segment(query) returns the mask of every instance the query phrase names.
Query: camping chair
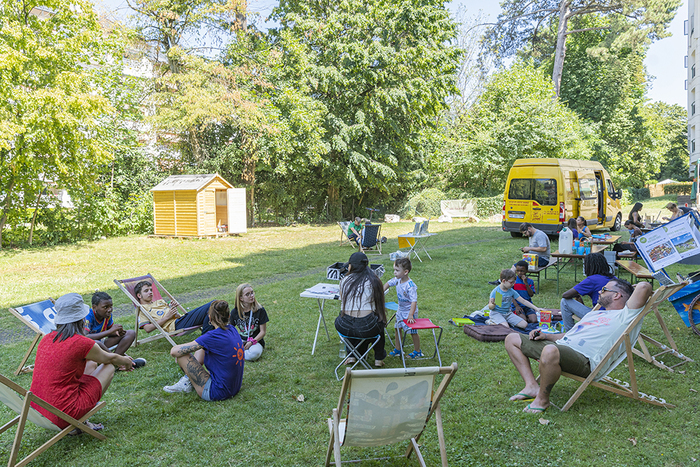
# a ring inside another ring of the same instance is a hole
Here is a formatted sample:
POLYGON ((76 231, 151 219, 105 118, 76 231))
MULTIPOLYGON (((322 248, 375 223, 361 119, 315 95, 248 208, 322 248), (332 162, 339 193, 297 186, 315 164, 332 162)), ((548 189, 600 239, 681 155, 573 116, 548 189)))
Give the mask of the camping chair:
POLYGON ((362 242, 362 248, 366 255, 369 252, 376 255, 381 255, 381 224, 368 224, 363 227, 362 242))
POLYGON ((608 250, 604 250, 603 253, 612 274, 616 274, 618 268, 616 264, 617 258, 617 253, 616 251, 608 250))
POLYGON ((447 455, 442 423, 440 401, 457 370, 457 362, 448 367, 432 367, 408 369, 356 370, 347 369, 341 390, 338 406, 332 410, 332 418, 328 420, 330 440, 324 465, 329 466, 333 454, 336 467, 341 465, 341 446, 353 446, 374 447, 410 440, 405 456, 407 459, 414 450, 421 467, 426 465, 418 446, 418 442, 431 416, 435 413, 440 454, 443 467, 447 466, 447 455), (433 391, 435 378, 439 374, 445 375, 437 388, 433 391), (347 407, 346 418, 340 418, 347 407))
POLYGON ((9 308, 8 311, 16 317, 28 327, 35 332, 35 336, 28 350, 25 354, 19 366, 15 372, 15 376, 21 373, 30 373, 33 369, 33 365, 24 366, 34 349, 41 338, 55 329, 54 321, 56 313, 53 300, 50 298, 43 301, 15 308, 9 308))
POLYGON ((381 338, 381 335, 377 335, 369 338, 361 338, 346 336, 338 332, 341 341, 349 350, 335 370, 335 374, 338 381, 342 380, 345 376, 340 377, 338 374, 338 370, 344 365, 349 358, 355 358, 356 362, 352 365, 351 369, 354 369, 358 364, 362 364, 367 370, 371 369, 371 366, 367 363, 366 358, 370 351, 374 348, 381 338), (370 341, 371 343, 365 352, 361 354, 358 348, 366 341, 370 341), (352 344, 351 340, 355 340, 358 341, 356 346, 352 344))
MULTIPOLYGON (((407 320, 403 320, 406 325, 411 329, 420 330, 430 329, 432 332, 435 348, 435 350, 432 356, 417 357, 415 360, 426 359, 434 359, 437 355, 438 363, 442 367, 439 349, 439 344, 441 340, 443 329, 439 326, 435 324, 428 318, 416 318, 414 323, 408 323, 407 320), (440 329, 440 333, 436 336, 435 330, 440 329)), ((398 336, 399 338, 399 348, 401 351, 401 355, 404 368, 406 368, 405 353, 403 350, 403 344, 406 340, 407 331, 403 329, 403 332, 399 332, 398 336)))
POLYGON ((107 439, 104 435, 88 427, 84 422, 91 416, 107 404, 101 400, 97 405, 79 420, 73 418, 33 394, 2 375, 0 375, 0 401, 13 411, 19 415, 0 428, 0 434, 6 431, 13 426, 18 425, 11 451, 8 466, 13 467, 25 466, 34 459, 76 428, 100 440, 107 439), (27 420, 40 427, 57 432, 54 436, 22 460, 17 462, 19 451, 27 420), (69 423, 68 427, 61 429, 29 405, 33 402, 69 423))
MULTIPOLYGON (((136 284, 144 280, 149 280, 153 288, 153 301, 161 299, 161 291, 172 300, 176 300, 150 273, 146 275, 129 279, 115 279, 114 282, 124 294, 128 296, 135 308, 136 338, 133 345, 136 346, 141 343, 145 343, 162 338, 166 338, 170 342, 172 346, 176 345, 170 336, 180 336, 191 332, 200 327, 199 326, 176 330, 169 333, 163 329, 144 307, 142 307, 135 295, 134 290, 136 284), (139 322, 139 311, 149 318, 150 322, 156 327, 157 334, 143 339, 138 339, 139 322)), ((182 315, 188 312, 182 305, 178 305, 182 315)))
MULTIPOLYGON (((658 305, 674 293, 686 285, 686 283, 662 286, 650 297, 642 311, 632 321, 603 358, 600 363, 586 379, 563 371, 562 375, 582 383, 560 411, 567 411, 585 390, 590 385, 630 398, 655 405, 671 408, 676 407, 662 399, 638 391, 633 358, 633 342, 637 341, 640 334, 643 319, 653 309, 656 313, 658 305), (629 383, 606 376, 627 358, 630 379, 629 383), (617 349, 624 345, 625 351, 609 367, 605 373, 599 373, 605 363, 612 359, 617 349)), ((598 308, 598 304, 594 309, 598 308)))
POLYGON ((340 241, 339 246, 343 246, 346 243, 352 246, 352 242, 349 238, 347 234, 348 226, 349 228, 350 222, 348 221, 345 221, 341 222, 337 222, 337 223, 341 230, 340 241))

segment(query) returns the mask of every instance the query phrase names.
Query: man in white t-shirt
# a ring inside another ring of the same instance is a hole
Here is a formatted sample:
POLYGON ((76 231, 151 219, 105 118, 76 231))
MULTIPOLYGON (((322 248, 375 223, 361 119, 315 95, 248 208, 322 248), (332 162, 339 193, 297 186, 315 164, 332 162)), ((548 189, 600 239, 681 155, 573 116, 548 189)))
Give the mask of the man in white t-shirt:
MULTIPOLYGON (((626 280, 613 278, 600 290, 598 302, 604 309, 590 312, 577 323, 565 334, 543 334, 534 329, 528 336, 518 333, 509 334, 505 341, 506 351, 525 383, 525 387, 519 393, 512 396, 510 400, 533 400, 523 411, 531 413, 541 413, 549 407, 551 390, 563 371, 586 378, 601 362, 603 358, 627 327, 637 316, 644 307, 652 293, 652 285, 646 282, 639 283, 633 288, 626 280), (529 358, 539 359, 540 384, 537 383, 530 366, 529 358)), ((605 374, 609 367, 626 349, 621 345, 598 374, 605 374)))

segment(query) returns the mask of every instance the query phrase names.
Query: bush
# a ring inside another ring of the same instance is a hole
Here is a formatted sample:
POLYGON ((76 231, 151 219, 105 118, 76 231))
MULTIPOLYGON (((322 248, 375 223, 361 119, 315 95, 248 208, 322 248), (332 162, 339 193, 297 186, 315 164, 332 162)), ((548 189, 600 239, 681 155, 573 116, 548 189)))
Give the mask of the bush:
POLYGON ((692 188, 692 181, 687 183, 683 183, 669 184, 663 185, 664 193, 666 195, 672 194, 685 195, 690 195, 692 188))
POLYGON ((401 217, 405 219, 420 216, 428 218, 435 218, 441 216, 441 211, 440 200, 448 199, 446 194, 442 191, 434 188, 430 188, 422 191, 408 199, 399 213, 401 217))
POLYGON ((651 198, 650 197, 650 192, 648 188, 644 187, 645 188, 630 188, 629 190, 632 200, 633 201, 637 201, 647 199, 651 198))
POLYGON ((490 217, 494 215, 502 213, 503 205, 503 196, 504 195, 500 194, 495 196, 487 198, 474 198, 476 205, 477 217, 483 218, 490 217))

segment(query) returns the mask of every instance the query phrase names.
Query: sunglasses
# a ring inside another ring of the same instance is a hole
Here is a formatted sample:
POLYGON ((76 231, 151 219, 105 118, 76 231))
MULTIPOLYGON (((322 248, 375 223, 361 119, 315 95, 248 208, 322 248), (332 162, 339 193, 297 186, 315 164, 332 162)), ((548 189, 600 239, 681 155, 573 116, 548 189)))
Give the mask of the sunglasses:
POLYGON ((601 293, 608 292, 619 293, 619 291, 614 290, 606 288, 604 285, 601 290, 601 293))

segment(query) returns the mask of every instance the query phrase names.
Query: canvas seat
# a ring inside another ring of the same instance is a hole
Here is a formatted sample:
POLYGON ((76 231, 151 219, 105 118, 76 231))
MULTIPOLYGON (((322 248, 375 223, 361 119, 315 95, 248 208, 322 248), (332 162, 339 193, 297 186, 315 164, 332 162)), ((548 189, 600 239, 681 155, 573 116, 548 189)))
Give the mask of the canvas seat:
POLYGON ((379 341, 382 335, 377 335, 372 337, 364 338, 353 337, 344 335, 338 332, 341 341, 346 347, 346 355, 335 369, 335 374, 338 381, 343 380, 344 376, 339 376, 338 371, 342 366, 344 366, 349 358, 355 358, 356 362, 352 365, 351 369, 353 369, 360 363, 365 369, 371 369, 371 367, 367 361, 366 358, 379 341), (359 349, 367 340, 370 344, 364 353, 360 353, 359 349), (354 346, 352 341, 357 341, 354 346))
POLYGON ((19 415, 0 428, 0 435, 13 426, 18 425, 8 462, 8 467, 20 467, 26 465, 76 428, 100 440, 107 439, 104 435, 90 428, 84 423, 91 416, 107 404, 101 400, 97 405, 80 419, 75 419, 15 383, 2 375, 0 375, 0 402, 19 415), (57 433, 50 439, 23 459, 17 462, 21 443, 27 421, 46 429, 57 433), (39 405, 68 423, 68 427, 61 429, 29 405, 32 403, 39 405))
POLYGON ((7 310, 35 333, 35 337, 16 370, 15 375, 22 373, 30 373, 33 369, 33 365, 24 366, 41 338, 55 329, 54 321, 56 314, 53 299, 49 299, 16 308, 11 307, 7 310))
MULTIPOLYGON (((168 297, 171 301, 175 299, 150 273, 149 274, 131 279, 115 279, 114 282, 119 288, 131 301, 135 308, 136 338, 134 342, 134 346, 162 338, 166 338, 170 342, 172 346, 176 345, 171 336, 181 336, 202 327, 200 326, 191 327, 170 332, 165 331, 150 314, 139 302, 134 292, 135 285, 144 280, 151 282, 153 290, 153 302, 162 298, 162 294, 168 297), (157 333, 144 339, 138 339, 139 319, 139 312, 142 312, 156 328, 157 333)), ((178 304, 181 314, 186 315, 187 311, 182 305, 178 304)))
POLYGON ((339 246, 343 246, 345 244, 351 245, 352 247, 352 242, 349 238, 347 234, 348 228, 351 222, 347 221, 342 221, 344 222, 337 222, 338 225, 341 230, 339 246))
POLYGON ((675 407, 663 399, 639 391, 634 368, 634 356, 633 345, 639 338, 644 317, 653 310, 658 313, 657 306, 687 284, 683 283, 669 286, 662 286, 649 298, 644 308, 632 321, 587 378, 563 372, 562 375, 582 383, 560 410, 567 411, 590 385, 627 397, 643 402, 668 408, 675 407), (629 383, 608 377, 611 372, 625 359, 627 360, 630 379, 629 383), (605 363, 611 360, 616 352, 622 345, 625 349, 603 374, 600 370, 605 367, 605 363))
POLYGON ((441 462, 442 467, 448 466, 447 453, 441 415, 441 399, 457 370, 457 362, 448 367, 433 367, 409 369, 356 370, 346 369, 338 405, 332 412, 332 418, 328 419, 330 438, 325 463, 326 467, 331 465, 331 455, 336 466, 341 466, 341 447, 348 446, 374 447, 409 441, 405 455, 407 459, 414 450, 420 466, 426 466, 418 442, 433 414, 435 415, 441 462), (434 390, 436 378, 440 374, 444 375, 437 388, 434 390))
MULTIPOLYGON (((442 367, 439 349, 439 344, 441 340, 443 329, 439 326, 435 324, 428 318, 416 318, 414 323, 410 323, 406 320, 403 320, 404 324, 413 330, 419 331, 420 330, 428 330, 432 331, 433 340, 435 349, 432 356, 417 357, 415 360, 428 359, 434 359, 437 355, 438 363, 442 367), (439 329, 439 334, 436 335, 436 329, 439 329)), ((405 352, 403 352, 403 344, 406 340, 407 331, 404 330, 398 334, 399 340, 399 349, 401 349, 401 355, 404 368, 406 367, 405 352)))
POLYGON ((366 255, 381 255, 382 253, 381 249, 382 245, 381 240, 381 224, 368 224, 364 226, 362 236, 362 249, 366 255))

